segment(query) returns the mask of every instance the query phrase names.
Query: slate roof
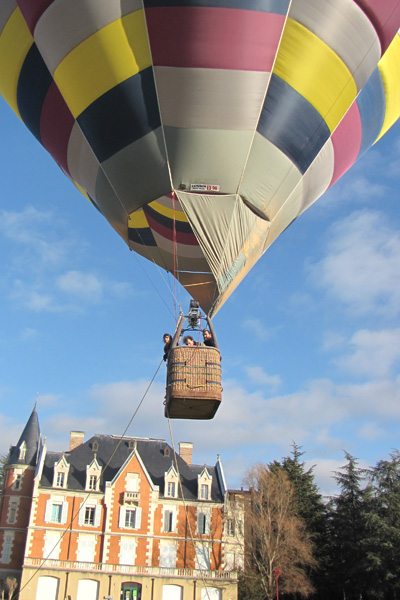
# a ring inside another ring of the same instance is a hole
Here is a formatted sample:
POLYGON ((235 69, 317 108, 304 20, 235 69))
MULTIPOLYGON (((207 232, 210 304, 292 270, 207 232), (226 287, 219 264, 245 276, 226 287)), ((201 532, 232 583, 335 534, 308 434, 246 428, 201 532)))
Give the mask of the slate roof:
POLYGON ((35 406, 22 433, 16 446, 11 446, 10 455, 7 464, 21 464, 25 465, 36 466, 37 458, 40 442, 40 431, 37 411, 35 406), (20 449, 23 443, 25 441, 26 448, 26 452, 24 460, 19 460, 20 454, 20 449))
MULTIPOLYGON (((129 446, 132 441, 136 443, 138 453, 143 462, 154 485, 159 486, 160 497, 164 496, 164 475, 174 463, 174 455, 172 447, 162 440, 126 437, 120 443, 120 438, 116 436, 98 434, 69 452, 47 452, 40 483, 42 487, 52 487, 54 468, 54 464, 60 460, 63 454, 70 467, 67 483, 67 488, 71 490, 84 491, 86 480, 86 467, 91 464, 96 455, 97 463, 103 468, 100 484, 100 490, 104 492, 106 481, 112 481, 133 451, 129 446), (92 447, 97 442, 98 447, 95 452, 92 447)), ((205 465, 188 465, 177 453, 177 469, 180 473, 185 500, 197 500, 198 476, 203 470, 205 465)), ((212 477, 211 501, 218 502, 223 502, 224 498, 216 467, 207 465, 208 472, 212 477)), ((178 497, 182 496, 178 485, 179 493, 178 497)))

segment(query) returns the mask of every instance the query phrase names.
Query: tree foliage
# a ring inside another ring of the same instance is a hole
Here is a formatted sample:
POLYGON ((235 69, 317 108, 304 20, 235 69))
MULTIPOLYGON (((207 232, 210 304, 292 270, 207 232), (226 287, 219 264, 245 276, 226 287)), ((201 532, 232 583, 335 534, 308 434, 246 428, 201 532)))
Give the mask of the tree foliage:
MULTIPOLYGON (((306 597, 312 593, 313 589, 305 569, 316 564, 313 554, 313 546, 309 535, 303 522, 298 516, 293 486, 285 469, 271 469, 259 463, 248 471, 246 479, 251 491, 251 499, 250 508, 246 516, 247 530, 245 546, 246 554, 246 567, 245 576, 248 586, 253 588, 253 594, 257 593, 256 584, 261 587, 265 598, 271 599, 276 596, 275 568, 280 570, 279 586, 282 593, 295 594, 306 597)), ((252 598, 258 597, 252 594, 252 598)))
POLYGON ((255 600, 272 600, 276 594, 274 569, 280 569, 279 592, 288 600, 312 594, 313 600, 400 600, 400 451, 393 451, 387 460, 382 460, 369 469, 360 468, 358 460, 346 451, 345 463, 334 475, 338 488, 338 494, 324 502, 314 481, 313 468, 307 469, 303 461, 301 449, 294 443, 291 455, 268 465, 257 465, 248 471, 247 482, 251 489, 251 511, 246 515, 245 540, 246 558, 244 571, 239 576, 239 598, 255 600))

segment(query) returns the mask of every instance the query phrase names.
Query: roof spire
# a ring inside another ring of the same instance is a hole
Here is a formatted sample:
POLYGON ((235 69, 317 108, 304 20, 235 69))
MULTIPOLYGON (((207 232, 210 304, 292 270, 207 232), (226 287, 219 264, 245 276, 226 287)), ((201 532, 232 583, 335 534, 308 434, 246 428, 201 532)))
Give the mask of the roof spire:
POLYGON ((40 431, 38 417, 36 409, 36 402, 34 408, 28 420, 16 446, 12 448, 8 462, 8 464, 12 464, 19 463, 27 465, 35 466, 40 443, 40 431))

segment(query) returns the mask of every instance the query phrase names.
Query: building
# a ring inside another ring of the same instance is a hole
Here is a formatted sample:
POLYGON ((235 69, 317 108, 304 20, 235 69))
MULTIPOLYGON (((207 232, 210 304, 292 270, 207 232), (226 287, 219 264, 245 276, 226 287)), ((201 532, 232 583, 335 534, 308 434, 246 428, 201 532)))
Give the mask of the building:
POLYGON ((181 443, 176 457, 172 447, 162 440, 108 435, 96 435, 84 442, 84 432, 71 432, 69 451, 63 452, 50 452, 41 437, 37 413, 34 409, 16 446, 12 447, 5 469, 5 480, 0 509, 0 578, 4 581, 7 576, 15 576, 20 584, 20 600, 97 600, 101 599, 148 600, 237 600, 237 569, 243 562, 243 512, 236 497, 231 503, 219 455, 215 466, 192 465, 193 444, 181 443))

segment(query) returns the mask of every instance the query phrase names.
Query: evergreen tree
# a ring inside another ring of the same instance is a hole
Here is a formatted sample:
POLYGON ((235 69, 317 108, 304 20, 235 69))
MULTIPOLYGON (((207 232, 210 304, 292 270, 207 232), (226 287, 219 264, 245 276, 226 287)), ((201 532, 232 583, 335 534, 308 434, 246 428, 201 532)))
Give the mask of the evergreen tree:
POLYGON ((370 598, 393 600, 400 597, 400 454, 398 450, 390 455, 391 461, 379 461, 376 466, 369 471, 370 480, 374 487, 373 510, 370 515, 370 529, 372 533, 366 545, 370 560, 371 579, 373 583, 370 590, 370 598))
POLYGON ((366 476, 365 470, 359 468, 357 460, 348 453, 344 453, 348 462, 342 467, 340 472, 335 472, 335 478, 341 490, 339 496, 331 499, 329 506, 330 554, 330 567, 329 571, 331 595, 332 598, 351 600, 362 600, 370 597, 369 593, 373 584, 371 577, 373 571, 371 557, 368 551, 371 534, 371 514, 373 514, 373 491, 371 486, 362 486, 366 476))

